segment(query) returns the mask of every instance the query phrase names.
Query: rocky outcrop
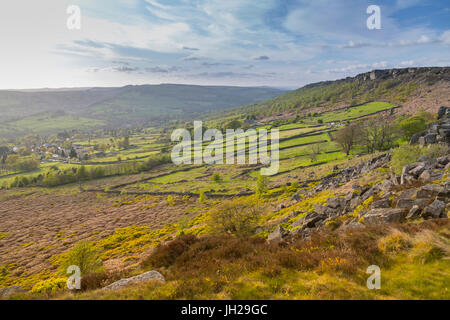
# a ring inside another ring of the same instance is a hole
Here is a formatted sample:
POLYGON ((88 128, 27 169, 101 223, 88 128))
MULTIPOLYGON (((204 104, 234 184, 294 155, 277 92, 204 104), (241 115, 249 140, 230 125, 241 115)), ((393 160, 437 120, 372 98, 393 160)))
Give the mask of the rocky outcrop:
MULTIPOLYGON (((405 166, 400 177, 393 175, 389 178, 374 185, 361 186, 357 184, 352 185, 352 190, 337 197, 329 198, 325 204, 315 204, 313 210, 294 222, 290 232, 278 226, 272 234, 270 234, 269 239, 279 241, 290 235, 294 236, 309 237, 313 231, 328 226, 345 229, 352 228, 359 228, 365 225, 377 225, 395 223, 400 223, 416 219, 429 219, 446 218, 448 214, 450 191, 450 181, 442 179, 445 173, 445 168, 450 162, 450 156, 445 156, 437 159, 421 159, 420 162, 405 166)), ((303 197, 313 197, 316 192, 326 189, 334 189, 334 184, 345 182, 349 179, 358 178, 369 170, 389 165, 389 155, 383 155, 356 167, 351 167, 341 171, 341 175, 329 177, 320 183, 310 192, 306 194, 302 190, 303 197)), ((295 213, 281 222, 285 223, 300 213, 295 213)), ((302 197, 290 197, 293 203, 299 201, 302 197)))
POLYGON ((131 284, 134 284, 143 282, 148 281, 165 281, 165 279, 159 272, 155 271, 150 271, 130 278, 122 279, 111 284, 103 288, 102 290, 114 290, 121 289, 131 284))
POLYGON ((429 124, 428 129, 420 133, 414 135, 410 140, 410 144, 416 144, 418 143, 422 146, 438 143, 443 143, 450 144, 450 107, 441 106, 438 112, 438 121, 429 124))

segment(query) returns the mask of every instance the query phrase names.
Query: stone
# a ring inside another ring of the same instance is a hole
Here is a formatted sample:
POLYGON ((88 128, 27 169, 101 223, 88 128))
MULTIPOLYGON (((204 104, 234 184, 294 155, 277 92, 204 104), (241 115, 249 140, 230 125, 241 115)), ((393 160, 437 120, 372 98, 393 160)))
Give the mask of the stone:
POLYGON ((432 175, 432 171, 430 170, 426 170, 419 176, 419 180, 425 183, 430 182, 431 180, 432 175))
POLYGON ((292 195, 290 200, 293 201, 300 201, 301 199, 300 195, 298 192, 296 193, 293 195, 292 195))
POLYGON ((362 203, 362 201, 360 197, 357 197, 353 198, 350 202, 350 209, 354 209, 362 203))
POLYGON ((284 230, 282 226, 280 225, 278 225, 274 231, 268 236, 268 241, 281 241, 284 235, 284 230))
POLYGON ((422 210, 418 205, 414 205, 410 210, 406 218, 410 220, 414 219, 419 218, 422 211, 422 210))
POLYGON ((425 218, 425 219, 430 218, 444 218, 445 203, 439 200, 435 200, 434 202, 425 208, 421 216, 425 218))
POLYGON ((437 119, 439 120, 443 118, 448 112, 449 114, 449 110, 450 108, 443 106, 441 106, 438 111, 437 119))
POLYGON ((409 171, 409 175, 410 174, 417 178, 418 177, 424 172, 426 168, 424 164, 422 164, 409 171))
POLYGON ((411 209, 412 207, 417 205, 418 207, 423 209, 424 207, 428 205, 429 201, 428 199, 399 199, 397 203, 397 208, 402 208, 411 209))
POLYGON ((312 215, 305 217, 303 225, 304 228, 312 228, 316 226, 316 223, 322 220, 325 220, 325 218, 324 216, 320 216, 316 214, 312 214, 312 215))
POLYGON ((420 134, 415 134, 411 137, 410 141, 410 144, 417 144, 419 142, 420 134))
POLYGON ((340 207, 341 205, 341 201, 339 199, 335 198, 329 198, 327 201, 327 206, 331 208, 336 209, 340 207))
POLYGON ((390 207, 390 203, 389 199, 381 199, 383 200, 379 200, 372 203, 372 208, 388 208, 390 207))
POLYGON ((165 282, 165 279, 159 272, 155 271, 150 271, 130 278, 122 279, 111 284, 101 289, 104 290, 115 290, 123 288, 131 284, 139 283, 147 281, 160 281, 165 282))
POLYGON ((436 133, 432 133, 428 134, 424 137, 425 143, 426 144, 432 144, 436 143, 436 139, 437 135, 436 133))
POLYGON ((390 223, 397 223, 401 222, 404 218, 407 212, 403 209, 382 208, 380 209, 373 209, 363 216, 364 224, 371 225, 376 225, 390 223))
POLYGON ((417 198, 429 198, 437 196, 439 193, 444 191, 444 187, 441 186, 437 184, 427 184, 429 185, 422 186, 417 192, 417 198))
POLYGON ((6 287, 0 288, 0 298, 9 298, 9 297, 24 293, 27 291, 20 286, 12 286, 10 287, 6 287))
POLYGON ((324 216, 335 216, 338 212, 338 210, 337 209, 329 208, 329 207, 318 204, 315 204, 314 207, 314 212, 319 215, 324 216))
POLYGON ((450 163, 450 156, 446 155, 448 156, 445 156, 437 158, 437 162, 442 165, 445 166, 449 163, 450 163))

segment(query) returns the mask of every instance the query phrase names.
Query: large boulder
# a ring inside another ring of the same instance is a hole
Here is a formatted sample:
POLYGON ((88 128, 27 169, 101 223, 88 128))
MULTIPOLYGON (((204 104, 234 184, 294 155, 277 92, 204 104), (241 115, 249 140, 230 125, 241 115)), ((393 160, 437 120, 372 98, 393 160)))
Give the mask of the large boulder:
POLYGON ((122 279, 111 284, 103 288, 102 290, 114 290, 121 289, 131 284, 139 283, 147 281, 155 281, 155 280, 164 282, 166 280, 165 279, 159 272, 155 271, 150 271, 130 278, 122 279))
POLYGON ((408 210, 412 208, 413 206, 417 206, 422 209, 426 206, 428 205, 429 201, 428 199, 423 199, 401 198, 403 199, 399 199, 397 203, 397 208, 408 209, 408 210))
POLYGON ((444 191, 445 191, 443 186, 436 184, 429 184, 424 186, 423 186, 418 190, 416 195, 418 199, 419 198, 428 198, 435 197, 440 193, 444 191))
POLYGON ((407 211, 408 210, 396 208, 398 209, 388 208, 383 208, 379 209, 373 209, 363 216, 363 220, 364 224, 371 225, 375 225, 391 223, 398 223, 402 221, 406 215, 407 211))
POLYGON ((372 208, 376 209, 377 208, 390 208, 391 204, 389 199, 382 199, 377 201, 376 201, 372 203, 372 208))
POLYGON ((433 203, 428 206, 423 210, 422 217, 426 219, 429 218, 444 218, 445 216, 445 203, 439 200, 435 200, 433 203))

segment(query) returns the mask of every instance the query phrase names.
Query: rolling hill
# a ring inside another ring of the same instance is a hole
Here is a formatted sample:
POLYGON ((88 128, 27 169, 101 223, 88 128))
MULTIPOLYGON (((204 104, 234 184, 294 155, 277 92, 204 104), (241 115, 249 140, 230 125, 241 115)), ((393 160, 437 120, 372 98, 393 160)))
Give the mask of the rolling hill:
POLYGON ((59 130, 84 129, 105 126, 121 126, 180 119, 190 119, 201 114, 243 105, 257 101, 269 99, 284 93, 282 90, 264 87, 233 87, 163 84, 159 85, 127 86, 119 88, 81 88, 77 89, 0 91, 0 111, 2 115, 0 122, 0 137, 12 137, 29 133, 39 133, 43 134, 52 133, 59 130))
POLYGON ((263 101, 252 103, 245 106, 222 111, 212 118, 217 119, 225 117, 244 117, 248 115, 253 115, 258 119, 271 118, 293 117, 297 114, 304 116, 310 113, 330 111, 373 101, 383 101, 402 106, 400 113, 413 113, 420 108, 435 113, 441 105, 450 105, 450 99, 448 95, 450 87, 450 67, 421 67, 416 68, 377 70, 335 81, 327 81, 311 84, 290 92, 285 93, 280 96, 263 101))

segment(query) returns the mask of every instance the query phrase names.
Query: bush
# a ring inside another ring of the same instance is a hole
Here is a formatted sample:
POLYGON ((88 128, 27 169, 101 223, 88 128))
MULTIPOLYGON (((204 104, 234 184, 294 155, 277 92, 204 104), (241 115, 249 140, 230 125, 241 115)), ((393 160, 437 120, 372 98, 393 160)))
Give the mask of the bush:
POLYGON ((222 234, 229 234, 241 237, 253 234, 263 211, 263 207, 257 204, 255 200, 251 199, 244 200, 240 199, 235 199, 224 202, 212 211, 209 219, 208 224, 215 233, 222 234))
POLYGON ((378 244, 380 251, 386 254, 393 254, 398 253, 410 247, 411 245, 411 239, 409 235, 398 230, 393 230, 390 234, 380 239, 378 244))
POLYGON ((448 146, 439 144, 428 145, 427 147, 422 149, 422 154, 432 159, 435 159, 449 154, 450 150, 448 146))
POLYGON ((421 156, 425 156, 431 159, 435 159, 439 157, 447 155, 450 151, 448 146, 437 144, 430 145, 424 148, 420 148, 419 146, 415 145, 404 144, 398 148, 393 151, 392 156, 391 166, 393 170, 396 174, 401 174, 402 170, 405 165, 411 164, 417 162, 421 156))
POLYGON ((257 195, 261 196, 262 195, 267 192, 268 188, 268 180, 267 176, 259 175, 258 174, 256 190, 257 195))
POLYGON ((67 280, 63 278, 52 278, 47 280, 41 281, 35 284, 32 289, 30 293, 39 294, 48 294, 46 295, 52 294, 56 292, 65 288, 67 284, 67 280))
POLYGON ((393 170, 397 174, 401 174, 402 170, 404 166, 418 161, 418 160, 421 155, 421 150, 419 146, 404 144, 398 148, 393 151, 392 156, 391 166, 393 170))
POLYGON ((68 252, 64 256, 61 263, 61 272, 65 274, 68 267, 72 265, 79 266, 82 276, 90 273, 94 273, 102 270, 101 261, 98 252, 92 243, 83 241, 78 243, 68 252))
POLYGON ((401 130, 403 139, 408 142, 414 134, 421 132, 425 130, 426 130, 427 126, 426 120, 423 118, 418 116, 414 116, 403 120, 399 123, 399 129, 401 130))
POLYGON ((223 180, 222 179, 219 173, 218 174, 217 172, 212 175, 212 179, 215 183, 219 183, 223 180))

